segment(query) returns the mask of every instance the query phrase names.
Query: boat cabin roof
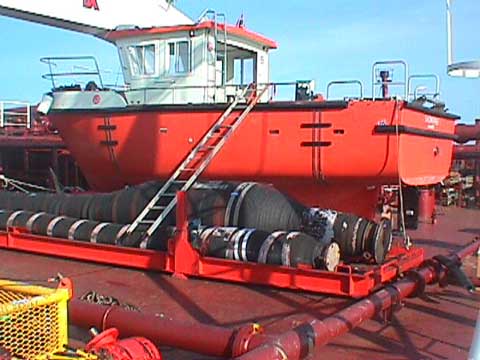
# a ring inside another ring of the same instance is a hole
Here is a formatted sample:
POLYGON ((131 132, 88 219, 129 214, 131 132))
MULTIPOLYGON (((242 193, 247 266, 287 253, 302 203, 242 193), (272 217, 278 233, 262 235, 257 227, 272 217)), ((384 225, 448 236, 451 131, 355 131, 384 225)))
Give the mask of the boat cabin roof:
MULTIPOLYGON (((200 23, 192 25, 184 25, 165 27, 156 27, 145 29, 136 28, 111 31, 106 37, 107 40, 116 41, 132 37, 139 37, 152 36, 162 34, 169 34, 188 31, 186 32, 208 29, 215 29, 215 21, 205 21, 200 23)), ((219 31, 224 31, 226 26, 227 35, 231 35, 251 41, 269 49, 276 49, 278 46, 276 42, 262 35, 249 30, 242 26, 235 26, 217 23, 217 27, 219 31)))

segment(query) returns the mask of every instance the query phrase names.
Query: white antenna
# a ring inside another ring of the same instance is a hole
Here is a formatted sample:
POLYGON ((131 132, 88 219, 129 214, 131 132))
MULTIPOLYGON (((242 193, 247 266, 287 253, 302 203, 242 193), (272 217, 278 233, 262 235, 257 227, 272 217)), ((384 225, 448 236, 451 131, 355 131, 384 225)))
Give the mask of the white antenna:
POLYGON ((454 0, 447 0, 447 46, 448 62, 448 66, 452 65, 453 63, 453 53, 452 34, 452 12, 451 8, 452 2, 454 0))
POLYGON ((458 62, 456 63, 454 62, 453 23, 453 11, 452 4, 454 0, 446 0, 447 8, 447 60, 448 64, 447 68, 447 72, 449 76, 455 77, 476 78, 480 77, 480 60, 458 62))

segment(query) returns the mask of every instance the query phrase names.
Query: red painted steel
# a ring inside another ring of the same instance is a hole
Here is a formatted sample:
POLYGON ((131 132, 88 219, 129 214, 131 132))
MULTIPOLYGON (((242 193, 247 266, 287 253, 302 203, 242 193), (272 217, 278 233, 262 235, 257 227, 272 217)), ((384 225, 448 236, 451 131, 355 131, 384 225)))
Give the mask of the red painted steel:
MULTIPOLYGON (((409 185, 437 184, 448 175, 451 162, 453 141, 411 134, 386 134, 374 133, 377 125, 403 125, 423 131, 432 131, 453 136, 455 125, 454 119, 429 114, 409 108, 401 101, 363 101, 349 101, 347 108, 306 108, 293 105, 280 108, 258 105, 201 176, 203 180, 256 181, 270 183, 309 206, 327 207, 371 217, 377 198, 378 184, 397 184, 400 178, 409 185), (241 161, 240 157, 248 153, 250 161, 241 161), (353 195, 359 195, 362 201, 351 201, 353 195)), ((113 150, 101 144, 105 134, 98 127, 104 123, 103 112, 55 111, 48 117, 58 129, 93 189, 99 191, 109 191, 121 188, 126 184, 136 184, 153 179, 167 178, 223 112, 221 108, 190 107, 170 109, 168 107, 159 111, 114 111, 108 114, 113 127, 112 138, 118 143, 113 150), (138 161, 137 154, 142 154, 142 161, 138 161), (112 161, 111 150, 116 154, 112 161)))
POLYGON ((119 340, 119 336, 120 334, 117 328, 110 328, 95 336, 86 346, 85 350, 89 353, 101 355, 101 358, 112 360, 162 360, 162 356, 156 346, 152 342, 145 338, 137 337, 133 337, 119 340))
POLYGON ((467 159, 480 159, 480 145, 458 145, 454 147, 454 159, 458 160, 467 159))
MULTIPOLYGON (((164 317, 129 311, 116 306, 110 307, 90 304, 77 300, 72 300, 69 307, 69 317, 73 325, 85 328, 95 327, 101 330, 116 326, 124 336, 140 335, 149 338, 158 345, 178 348, 206 355, 229 357, 245 354, 238 359, 303 359, 334 338, 353 329, 364 321, 396 305, 405 297, 419 295, 424 285, 434 283, 443 280, 447 274, 446 269, 435 260, 430 260, 417 270, 407 273, 405 277, 370 296, 323 320, 315 320, 300 325, 276 338, 263 334, 257 324, 251 324, 239 329, 233 329, 197 323, 184 323, 164 317)), ((480 245, 479 240, 449 257, 453 260, 460 260, 474 253, 480 245)))
POLYGON ((480 120, 477 119, 475 125, 459 124, 456 126, 455 133, 457 136, 457 142, 462 143, 464 143, 475 140, 480 140, 480 120))
POLYGON ((419 189, 420 194, 419 197, 419 211, 418 216, 420 221, 431 224, 435 222, 435 188, 425 188, 423 189, 419 189))
MULTIPOLYGON (((314 354, 318 354, 318 349, 340 335, 352 330, 366 320, 381 312, 389 309, 400 303, 402 299, 415 295, 423 290, 424 285, 442 281, 447 275, 446 269, 436 260, 430 260, 415 272, 339 312, 323 320, 315 320, 301 325, 284 333, 264 344, 260 343, 253 337, 249 347, 254 349, 243 356, 238 357, 238 360, 282 360, 287 359, 292 360, 303 359, 314 354)), ((460 260, 476 252, 480 245, 480 241, 477 241, 450 256, 450 260, 460 260)), ((260 342, 265 340, 259 338, 260 342)))
POLYGON ((123 336, 143 336, 160 346, 167 346, 192 351, 206 355, 228 357, 232 356, 232 346, 237 330, 216 326, 193 323, 180 322, 166 317, 162 317, 125 310, 117 306, 109 307, 91 304, 77 300, 71 300, 68 307, 70 323, 86 329, 93 327, 99 329, 118 328, 123 336))
POLYGON ((169 241, 168 253, 162 252, 72 241, 32 235, 19 229, 11 229, 7 232, 0 232, 0 248, 4 248, 107 264, 147 270, 166 272, 185 277, 198 277, 250 284, 256 284, 359 298, 366 296, 384 283, 393 280, 400 274, 419 265, 424 259, 424 251, 420 248, 414 248, 409 251, 398 248, 393 249, 389 259, 384 265, 366 267, 363 271, 359 271, 350 266, 342 265, 334 272, 330 272, 304 268, 293 268, 202 257, 190 245, 185 193, 178 193, 177 220, 178 227, 176 236, 169 241))

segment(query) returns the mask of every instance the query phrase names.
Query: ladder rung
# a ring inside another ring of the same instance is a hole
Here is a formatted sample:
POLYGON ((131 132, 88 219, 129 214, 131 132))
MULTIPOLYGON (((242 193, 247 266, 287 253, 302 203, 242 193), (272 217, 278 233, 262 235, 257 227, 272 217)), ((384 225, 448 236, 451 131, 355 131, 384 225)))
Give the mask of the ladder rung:
POLYGON ((129 232, 134 231, 138 225, 150 225, 146 233, 150 235, 167 219, 167 211, 172 210, 175 204, 176 191, 179 189, 186 189, 192 185, 199 177, 201 172, 209 165, 217 151, 222 147, 235 130, 251 111, 267 88, 266 88, 260 93, 250 102, 245 110, 231 122, 227 120, 232 113, 242 97, 246 95, 248 89, 244 90, 242 95, 237 95, 235 99, 211 128, 201 141, 201 145, 197 145, 183 162, 179 166, 164 186, 151 201, 141 214, 129 228, 129 232), (229 129, 225 132, 219 131, 222 129, 229 129), (150 214, 149 220, 144 219, 150 214), (198 157, 198 153, 203 153, 198 157), (152 220, 153 217, 158 219, 152 220))
POLYGON ((153 206, 151 209, 151 210, 156 211, 164 210, 166 207, 167 206, 153 206))
POLYGON ((211 135, 207 136, 210 138, 208 139, 215 139, 213 140, 220 139, 221 139, 225 137, 226 136, 222 134, 218 134, 215 136, 216 135, 211 135))
POLYGON ((213 150, 215 147, 216 146, 207 146, 209 147, 204 147, 199 149, 198 151, 204 152, 209 150, 213 150))
POLYGON ((147 225, 154 224, 155 222, 155 220, 143 220, 138 222, 140 223, 138 224, 143 224, 147 225))

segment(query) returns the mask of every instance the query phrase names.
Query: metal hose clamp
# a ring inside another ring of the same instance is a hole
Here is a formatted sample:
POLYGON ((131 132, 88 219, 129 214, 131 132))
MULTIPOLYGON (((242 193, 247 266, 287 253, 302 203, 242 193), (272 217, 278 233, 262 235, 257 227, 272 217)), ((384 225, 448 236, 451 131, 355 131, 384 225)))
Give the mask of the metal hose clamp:
POLYGON ((245 236, 242 243, 241 250, 241 259, 245 262, 249 261, 248 260, 247 253, 247 247, 250 237, 256 230, 257 229, 250 229, 245 236))
POLYGON ((42 212, 41 212, 33 215, 29 218, 26 224, 26 229, 31 233, 32 231, 33 223, 40 217, 47 214, 48 213, 42 212))
POLYGON ((269 235, 265 241, 263 243, 260 249, 258 257, 258 263, 262 263, 265 264, 267 263, 268 253, 271 247, 276 240, 281 236, 286 234, 286 232, 284 231, 278 231, 269 235))
POLYGON ((291 241, 293 240, 301 234, 300 232, 291 232, 287 234, 286 241, 282 245, 282 265, 291 267, 290 255, 291 253, 291 241))
POLYGON ((117 234, 115 240, 115 245, 119 245, 120 241, 120 240, 125 234, 130 226, 130 224, 126 224, 128 225, 124 225, 117 234))
POLYGON ((12 213, 9 217, 6 224, 7 229, 11 227, 12 227, 13 223, 18 216, 25 212, 24 210, 20 210, 12 213))
POLYGON ((111 224, 109 223, 100 223, 94 228, 91 234, 90 242, 93 243, 97 243, 97 238, 102 229, 111 224))
POLYGON ((87 222, 88 222, 88 220, 82 219, 77 221, 69 228, 68 235, 68 239, 71 240, 75 240, 75 233, 79 226, 87 222))
POLYGON ((47 227, 47 233, 46 231, 47 236, 53 236, 53 230, 56 225, 61 221, 67 218, 66 216, 59 216, 50 221, 50 222, 47 227))

